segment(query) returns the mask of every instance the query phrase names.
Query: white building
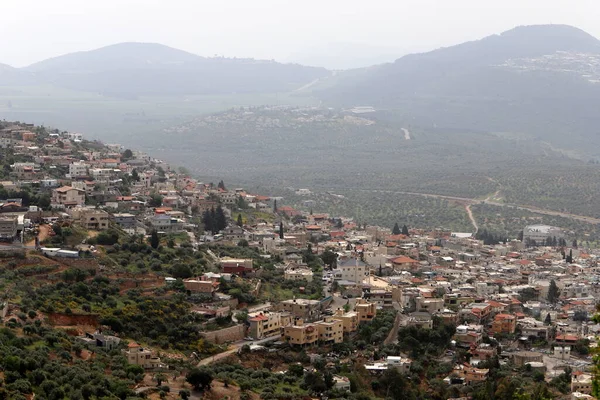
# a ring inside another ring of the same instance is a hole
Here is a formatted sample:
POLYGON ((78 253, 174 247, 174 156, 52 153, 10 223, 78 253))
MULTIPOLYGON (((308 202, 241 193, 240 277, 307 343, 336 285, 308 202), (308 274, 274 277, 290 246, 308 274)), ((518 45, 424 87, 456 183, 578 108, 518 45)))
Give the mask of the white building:
POLYGON ((83 162, 79 161, 77 162, 71 163, 69 166, 69 177, 73 179, 75 178, 79 178, 88 176, 88 173, 89 165, 83 162))
POLYGON ((523 241, 535 241, 538 245, 543 244, 547 238, 564 238, 564 232, 560 228, 547 225, 528 225, 523 230, 523 241))

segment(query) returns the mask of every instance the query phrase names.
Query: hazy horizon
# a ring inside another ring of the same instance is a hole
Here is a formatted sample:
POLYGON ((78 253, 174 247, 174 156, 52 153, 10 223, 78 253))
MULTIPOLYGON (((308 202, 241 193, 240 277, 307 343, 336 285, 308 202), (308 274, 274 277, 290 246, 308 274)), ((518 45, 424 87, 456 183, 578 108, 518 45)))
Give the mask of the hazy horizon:
POLYGON ((516 0, 492 3, 473 0, 458 0, 450 3, 442 0, 392 2, 377 0, 367 3, 355 0, 319 2, 312 0, 292 4, 274 0, 261 0, 249 3, 238 0, 226 0, 216 3, 204 3, 182 0, 172 0, 166 8, 164 2, 157 0, 130 0, 126 2, 114 0, 80 2, 75 0, 59 0, 49 3, 42 3, 32 0, 5 0, 3 6, 7 18, 0 27, 0 32, 7 40, 0 43, 0 62, 19 68, 45 59, 79 51, 86 51, 122 42, 137 42, 158 43, 199 55, 269 59, 285 62, 301 62, 313 64, 332 62, 353 63, 360 59, 395 58, 407 53, 425 51, 478 39, 523 25, 544 24, 568 24, 600 38, 600 28, 596 24, 600 11, 600 4, 590 0, 579 1, 576 7, 564 0, 530 0, 525 5, 516 0))

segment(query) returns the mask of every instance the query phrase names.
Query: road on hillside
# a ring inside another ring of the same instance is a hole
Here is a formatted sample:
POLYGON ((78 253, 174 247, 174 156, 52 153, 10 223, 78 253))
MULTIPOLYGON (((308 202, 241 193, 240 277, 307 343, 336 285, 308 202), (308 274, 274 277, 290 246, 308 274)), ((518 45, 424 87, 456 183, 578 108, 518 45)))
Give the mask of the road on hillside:
POLYGON ((231 348, 221 353, 216 354, 212 356, 202 360, 197 364, 198 367, 202 366, 209 365, 215 362, 223 359, 238 352, 244 345, 260 345, 264 344, 268 342, 276 341, 281 339, 281 335, 276 335, 263 339, 252 341, 248 341, 244 340, 233 343, 230 346, 231 348))
POLYGON ((403 194, 419 196, 431 198, 436 198, 459 202, 468 205, 473 205, 482 203, 500 207, 511 207, 519 210, 523 210, 541 214, 564 217, 592 224, 600 224, 600 219, 591 217, 545 209, 539 208, 532 206, 507 203, 502 203, 494 201, 452 196, 441 195, 437 194, 402 191, 383 190, 371 189, 357 189, 360 191, 365 192, 382 193, 403 194))

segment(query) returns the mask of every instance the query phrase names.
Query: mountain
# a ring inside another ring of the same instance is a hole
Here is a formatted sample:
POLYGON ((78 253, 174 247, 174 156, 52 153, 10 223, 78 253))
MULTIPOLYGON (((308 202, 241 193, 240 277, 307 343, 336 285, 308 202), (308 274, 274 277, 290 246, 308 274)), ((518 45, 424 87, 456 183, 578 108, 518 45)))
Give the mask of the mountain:
MULTIPOLYGON (((37 82, 44 83, 75 90, 122 97, 178 95, 202 95, 236 93, 262 93, 289 92, 331 73, 325 69, 250 59, 206 58, 158 44, 146 43, 123 43, 89 51, 69 54, 42 61, 20 70, 36 77, 37 82)), ((7 80, 3 85, 14 84, 7 80)))
POLYGON ((0 64, 0 86, 17 85, 26 85, 35 81, 33 75, 29 73, 5 64, 0 64))
POLYGON ((430 125, 496 131, 526 132, 536 135, 565 139, 564 132, 577 133, 579 139, 590 136, 598 138, 600 119, 594 109, 600 97, 600 41, 579 29, 563 25, 520 26, 501 34, 426 53, 407 55, 393 62, 364 69, 361 73, 348 74, 346 79, 338 79, 337 83, 321 90, 315 89, 320 97, 330 103, 347 106, 358 105, 371 105, 378 108, 393 109, 415 122, 430 125))
POLYGON ((333 70, 343 70, 361 68, 369 66, 391 62, 402 55, 412 53, 407 49, 396 47, 385 47, 359 43, 323 43, 325 44, 310 47, 304 50, 297 51, 286 58, 287 61, 297 63, 302 65, 317 66, 333 70))
POLYGON ((96 50, 72 53, 44 60, 24 68, 25 70, 38 73, 46 73, 50 72, 61 73, 88 73, 126 69, 138 69, 161 68, 197 61, 200 57, 190 53, 159 44, 151 43, 121 43, 104 47, 96 50))

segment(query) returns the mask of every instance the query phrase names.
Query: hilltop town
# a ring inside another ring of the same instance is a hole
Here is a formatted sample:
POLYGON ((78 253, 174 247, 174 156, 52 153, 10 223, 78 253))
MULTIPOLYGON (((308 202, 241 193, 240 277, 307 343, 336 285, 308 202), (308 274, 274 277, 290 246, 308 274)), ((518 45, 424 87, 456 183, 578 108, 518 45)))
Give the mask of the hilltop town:
MULTIPOLYGON (((429 229, 372 226, 345 216, 302 210, 282 197, 231 187, 225 182, 200 182, 182 166, 175 167, 137 150, 86 139, 85 135, 19 123, 1 122, 0 127, 0 263, 0 312, 5 327, 0 332, 0 349, 3 381, 0 391, 5 398, 111 398, 352 399, 481 399, 490 397, 540 399, 555 398, 592 399, 595 361, 591 358, 600 330, 594 316, 600 291, 597 279, 599 250, 581 247, 566 231, 547 225, 524 226, 519 239, 500 242, 469 232, 454 232, 433 226, 429 229)), ((228 124, 228 114, 201 123, 228 124)), ((342 117, 346 124, 364 124, 362 117, 342 117)), ((245 118, 254 121, 252 112, 244 111, 245 118)), ((254 122, 277 126, 273 120, 254 122)), ((311 191, 298 189, 298 196, 311 191)))

